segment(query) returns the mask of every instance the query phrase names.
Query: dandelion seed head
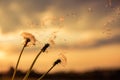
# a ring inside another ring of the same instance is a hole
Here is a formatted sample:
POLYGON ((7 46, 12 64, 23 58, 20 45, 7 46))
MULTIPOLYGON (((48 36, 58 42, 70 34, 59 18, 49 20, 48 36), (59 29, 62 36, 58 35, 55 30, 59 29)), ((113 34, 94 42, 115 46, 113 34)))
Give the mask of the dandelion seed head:
POLYGON ((57 64, 61 63, 61 59, 57 59, 54 63, 53 65, 57 65, 57 64))
POLYGON ((26 40, 28 40, 29 44, 28 45, 29 45, 32 44, 30 45, 35 45, 36 40, 34 36, 30 33, 26 32, 24 32, 20 35, 26 40))
POLYGON ((61 65, 64 66, 67 64, 67 59, 65 55, 61 53, 59 54, 59 58, 61 61, 61 65))
POLYGON ((46 50, 50 45, 48 42, 47 45, 46 43, 42 49, 41 48, 42 52, 43 52, 47 51, 46 50))

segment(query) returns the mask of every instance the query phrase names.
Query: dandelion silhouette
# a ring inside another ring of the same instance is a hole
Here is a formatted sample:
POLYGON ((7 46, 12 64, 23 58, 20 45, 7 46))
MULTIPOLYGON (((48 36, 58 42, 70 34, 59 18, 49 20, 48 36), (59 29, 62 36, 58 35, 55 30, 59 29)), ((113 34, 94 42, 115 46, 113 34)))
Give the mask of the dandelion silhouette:
POLYGON ((57 59, 50 68, 50 69, 39 78, 36 80, 40 80, 50 72, 57 64, 61 63, 61 59, 57 59))
POLYGON ((25 47, 29 44, 27 43, 32 43, 30 44, 35 45, 36 40, 34 36, 32 34, 25 32, 24 32, 21 34, 25 40, 24 46, 23 47, 21 51, 16 65, 12 78, 12 80, 14 80, 15 76, 18 66, 19 63, 23 52, 25 47))
POLYGON ((24 77, 23 80, 27 80, 30 73, 36 61, 41 53, 46 51, 46 50, 50 45, 48 42, 47 45, 46 43, 37 55, 33 61, 28 71, 24 77))
POLYGON ((46 50, 50 45, 48 43, 46 44, 45 45, 41 50, 43 52, 47 51, 46 50))
POLYGON ((30 41, 30 43, 29 43, 25 46, 30 45, 35 45, 36 40, 34 36, 32 34, 25 32, 24 32, 20 35, 23 36, 24 39, 27 40, 29 39, 30 41))
POLYGON ((60 52, 59 57, 53 64, 47 72, 45 73, 39 78, 36 80, 40 80, 50 72, 56 65, 60 63, 60 64, 65 66, 66 62, 67 62, 67 58, 61 53, 60 52))

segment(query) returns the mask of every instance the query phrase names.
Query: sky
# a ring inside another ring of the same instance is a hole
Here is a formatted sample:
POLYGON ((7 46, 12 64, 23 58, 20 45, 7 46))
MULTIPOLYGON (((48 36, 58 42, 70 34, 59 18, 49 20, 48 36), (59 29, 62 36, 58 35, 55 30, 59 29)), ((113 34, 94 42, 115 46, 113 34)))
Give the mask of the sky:
POLYGON ((22 70, 27 71, 33 60, 42 47, 47 43, 51 43, 49 48, 48 48, 46 52, 41 54, 36 62, 36 63, 33 68, 35 70, 38 72, 44 72, 51 67, 54 61, 59 58, 63 55, 66 57, 61 64, 57 65, 51 72, 63 71, 68 72, 73 71, 77 72, 81 72, 98 69, 113 69, 120 68, 120 32, 120 1, 118 0, 0 0, 0 72, 7 71, 11 66, 15 67, 18 57, 22 48, 24 44, 24 40, 22 36, 21 35, 22 32, 26 32, 30 33, 35 36, 36 40, 37 40, 35 45, 30 45, 26 47, 22 55, 18 69, 22 70))

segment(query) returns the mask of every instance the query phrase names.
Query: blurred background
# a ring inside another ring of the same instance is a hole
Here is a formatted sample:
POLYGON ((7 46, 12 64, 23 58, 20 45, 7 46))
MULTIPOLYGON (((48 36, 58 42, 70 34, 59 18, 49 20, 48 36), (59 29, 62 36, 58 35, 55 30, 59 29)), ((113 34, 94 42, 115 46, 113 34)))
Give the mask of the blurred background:
POLYGON ((22 77, 29 68, 33 60, 37 54, 44 45, 46 43, 50 42, 51 46, 47 50, 46 52, 41 54, 33 68, 35 72, 34 75, 35 78, 39 76, 42 73, 46 72, 51 66, 56 59, 60 57, 61 54, 65 56, 67 60, 63 60, 63 62, 55 67, 50 73, 48 76, 48 80, 53 77, 59 73, 59 76, 62 77, 67 76, 68 80, 73 78, 77 80, 83 79, 87 80, 87 79, 91 80, 97 76, 98 78, 105 77, 99 80, 111 80, 109 79, 117 80, 120 72, 120 15, 120 0, 0 0, 0 80, 4 80, 5 76, 11 77, 17 61, 18 57, 23 46, 24 39, 21 35, 22 32, 28 32, 34 35, 36 39, 36 45, 31 45, 25 48, 18 68, 20 71, 22 77), (97 75, 93 75, 97 73, 97 75), (109 76, 113 76, 112 78, 109 76))

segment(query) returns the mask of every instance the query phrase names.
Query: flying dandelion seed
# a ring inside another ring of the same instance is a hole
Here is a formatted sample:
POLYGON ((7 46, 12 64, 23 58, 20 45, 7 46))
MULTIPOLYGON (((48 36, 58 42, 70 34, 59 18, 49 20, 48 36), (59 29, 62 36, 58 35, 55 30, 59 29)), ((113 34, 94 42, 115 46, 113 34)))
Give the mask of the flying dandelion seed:
POLYGON ((49 42, 51 45, 55 45, 55 41, 52 39, 50 39, 49 42))
POLYGON ((49 39, 49 43, 53 45, 55 45, 55 41, 57 32, 54 32, 50 35, 52 35, 49 39))
POLYGON ((73 17, 77 16, 77 13, 75 12, 70 13, 73 15, 71 16, 75 16, 73 17))
POLYGON ((106 37, 108 39, 110 39, 112 35, 112 31, 111 28, 107 27, 103 29, 106 31, 103 31, 103 35, 104 33, 106 37))
POLYGON ((71 12, 70 15, 72 19, 75 19, 76 17, 75 12, 71 12))
POLYGON ((104 28, 103 35, 104 33, 108 40, 109 39, 112 37, 112 29, 109 27, 113 27, 111 26, 119 19, 119 15, 118 15, 120 12, 118 8, 114 8, 114 14, 110 16, 110 18, 106 21, 107 22, 103 24, 104 28))
POLYGON ((44 23, 45 26, 50 25, 52 24, 52 20, 51 17, 46 17, 48 18, 43 19, 44 23))
POLYGON ((92 8, 88 8, 88 12, 92 12, 92 8))
POLYGON ((55 41, 51 39, 49 41, 51 44, 55 45, 55 41))
POLYGON ((59 21, 62 22, 64 21, 64 17, 63 16, 59 18, 59 21))
POLYGON ((23 52, 25 47, 29 44, 27 43, 32 43, 30 44, 35 45, 36 40, 34 36, 32 34, 25 32, 24 32, 21 34, 25 40, 25 43, 21 51, 16 65, 12 78, 12 80, 14 80, 18 66, 23 52))
POLYGON ((69 17, 70 15, 71 14, 67 13, 66 16, 69 17))

